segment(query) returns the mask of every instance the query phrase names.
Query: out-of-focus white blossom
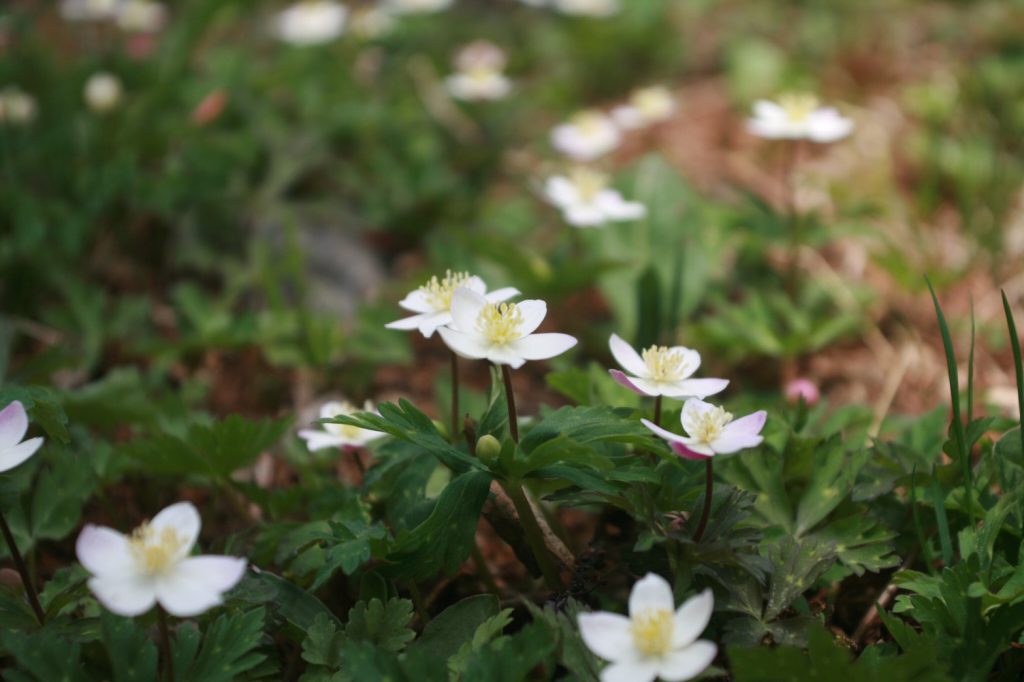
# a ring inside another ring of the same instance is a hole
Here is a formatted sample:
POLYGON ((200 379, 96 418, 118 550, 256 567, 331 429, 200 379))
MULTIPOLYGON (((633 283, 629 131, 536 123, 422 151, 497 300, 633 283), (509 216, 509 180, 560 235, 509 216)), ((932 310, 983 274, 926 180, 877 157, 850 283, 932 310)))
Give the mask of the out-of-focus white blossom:
POLYGON ((842 117, 835 108, 821 106, 817 97, 809 94, 789 94, 779 97, 777 102, 761 100, 754 103, 754 114, 747 124, 748 130, 753 134, 766 139, 808 140, 820 143, 834 142, 847 136, 852 132, 854 125, 852 120, 842 117))
POLYGON ((353 9, 349 17, 348 22, 352 33, 361 38, 370 39, 379 37, 391 31, 395 23, 394 14, 379 6, 366 6, 353 9))
POLYGON ((548 200, 562 211, 565 221, 576 227, 599 227, 608 222, 636 220, 646 216, 646 208, 642 203, 626 201, 619 192, 608 185, 608 176, 585 167, 578 167, 565 176, 554 176, 548 179, 543 190, 548 200))
POLYGON ((570 15, 602 18, 611 16, 619 12, 621 8, 619 0, 550 0, 550 6, 564 14, 570 15))
POLYGON ((454 0, 386 0, 384 7, 388 10, 398 14, 421 14, 438 12, 448 8, 453 4, 454 0))
POLYGON ((15 86, 8 86, 0 91, 0 124, 7 124, 22 125, 30 123, 35 119, 37 112, 37 105, 34 97, 15 86))
POLYGON ((274 26, 274 33, 280 41, 299 46, 306 46, 323 44, 338 38, 344 30, 348 11, 345 6, 332 0, 304 0, 288 7, 278 14, 274 26))
POLYGON ((621 141, 621 133, 611 118, 599 111, 593 110, 578 113, 567 122, 556 126, 551 133, 551 142, 556 150, 575 160, 582 161, 591 161, 615 149, 621 141))
POLYGON ((505 53, 497 46, 487 41, 477 41, 462 48, 454 60, 457 71, 446 79, 446 88, 453 97, 464 100, 497 100, 505 97, 511 91, 511 82, 502 72, 507 61, 505 53))
POLYGON ((126 0, 119 4, 116 13, 116 22, 119 28, 128 33, 135 33, 150 34, 160 32, 166 24, 168 17, 167 7, 163 3, 152 0, 126 0))
MULTIPOLYGON (((299 436, 305 440, 310 451, 333 447, 361 448, 371 441, 382 437, 387 434, 342 424, 322 424, 322 429, 308 429, 299 431, 299 436)), ((328 419, 340 416, 346 416, 362 412, 375 412, 374 405, 368 400, 361 409, 347 401, 333 401, 325 403, 320 409, 320 419, 328 419)))
POLYGON ((121 0, 62 0, 59 6, 59 11, 62 18, 68 21, 104 21, 114 19, 121 0))
POLYGON ((84 88, 84 99, 91 110, 100 113, 108 112, 116 108, 122 100, 123 88, 121 81, 116 75, 106 72, 99 72, 92 75, 87 81, 84 88))
POLYGON ((670 119, 676 108, 676 102, 669 90, 662 86, 652 86, 634 91, 626 104, 615 108, 611 113, 613 118, 618 125, 625 129, 638 129, 670 119))

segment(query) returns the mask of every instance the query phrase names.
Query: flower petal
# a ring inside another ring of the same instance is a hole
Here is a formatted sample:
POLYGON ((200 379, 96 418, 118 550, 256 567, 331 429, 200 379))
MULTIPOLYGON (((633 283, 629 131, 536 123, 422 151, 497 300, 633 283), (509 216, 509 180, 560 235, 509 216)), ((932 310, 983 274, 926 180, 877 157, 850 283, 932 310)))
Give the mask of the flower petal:
POLYGON ((681 442, 673 442, 669 444, 671 449, 682 458, 692 460, 704 460, 715 455, 715 450, 706 444, 698 443, 691 439, 685 439, 681 442))
POLYGON ((549 201, 556 206, 560 208, 566 209, 579 203, 580 201, 579 193, 575 185, 567 178, 563 176, 555 176, 548 179, 545 184, 544 192, 549 201))
POLYGON ((665 610, 671 612, 675 610, 674 599, 671 586, 663 577, 654 573, 648 573, 645 577, 635 583, 631 591, 629 599, 629 614, 632 619, 648 610, 665 610))
POLYGON ((640 354, 629 344, 616 334, 612 334, 609 340, 609 347, 614 358, 618 362, 621 367, 637 377, 644 378, 649 377, 649 372, 647 367, 640 354))
POLYGON ((714 609, 714 598, 711 589, 706 589, 702 592, 688 599, 676 610, 674 617, 674 625, 672 641, 672 648, 677 649, 687 646, 695 642, 707 626, 714 609))
POLYGON ((156 578, 156 594, 161 605, 171 614, 178 617, 192 617, 222 603, 222 593, 234 587, 244 574, 247 563, 245 559, 223 556, 200 556, 184 559, 169 573, 156 578))
POLYGON ((640 388, 628 377, 621 370, 611 369, 610 368, 609 373, 616 382, 637 394, 647 397, 651 395, 640 388))
POLYGON ((594 654, 603 659, 614 662, 622 659, 628 655, 633 646, 633 640, 630 620, 623 615, 606 612, 583 613, 578 616, 578 623, 580 634, 585 644, 594 654))
POLYGON ((482 359, 488 357, 488 348, 484 342, 476 335, 459 331, 449 327, 440 327, 438 331, 448 348, 460 356, 471 359, 482 359))
POLYGON ((128 575, 133 571, 135 563, 129 551, 128 539, 125 535, 109 528, 88 524, 82 530, 76 541, 76 554, 79 561, 93 575, 128 575))
POLYGON ((487 304, 486 298, 481 294, 465 287, 458 287, 452 295, 451 303, 452 327, 461 332, 470 333, 474 331, 480 312, 487 304))
POLYGON ((143 614, 151 609, 156 602, 156 589, 154 581, 146 576, 132 573, 124 575, 96 576, 88 580, 88 586, 101 604, 109 610, 121 616, 132 617, 143 614))
POLYGON ((595 200, 596 205, 608 219, 619 221, 637 220, 646 217, 647 211, 646 207, 643 203, 625 201, 619 192, 614 190, 604 190, 599 192, 595 200))
POLYGON ((659 676, 666 682, 683 682, 694 678, 710 666, 717 654, 717 646, 712 642, 705 640, 699 640, 687 647, 667 653, 661 660, 658 672, 659 676))
POLYGON ((487 287, 484 281, 479 276, 473 275, 466 279, 466 281, 461 285, 473 291, 482 295, 486 294, 487 287))
POLYGON ((659 659, 655 658, 644 658, 634 657, 606 667, 600 673, 601 682, 653 682, 658 675, 659 659))
POLYGON ((332 447, 340 447, 348 443, 345 438, 324 431, 314 430, 299 430, 298 436, 306 441, 307 448, 311 451, 316 451, 332 447))
POLYGON ((42 445, 45 440, 41 437, 37 437, 25 441, 15 446, 6 449, 0 450, 0 473, 7 471, 16 467, 32 456, 42 445))
POLYGON ((681 412, 681 424, 688 434, 693 434, 698 428, 700 417, 704 414, 715 409, 715 406, 698 398, 690 398, 685 402, 681 412))
POLYGON ((540 325, 546 317, 547 309, 546 303, 541 300, 524 300, 514 305, 523 318, 518 330, 521 335, 521 338, 533 333, 540 325))
POLYGON ((198 539, 201 526, 201 519, 197 509, 191 502, 184 501, 168 506, 157 514, 150 522, 150 526, 155 533, 159 535, 164 528, 172 528, 183 542, 179 553, 180 557, 187 556, 198 539))
POLYGON ((596 227, 602 225, 606 222, 606 217, 602 211, 592 204, 578 204, 566 208, 562 215, 568 224, 578 227, 596 227))
POLYGON ((418 329, 422 320, 428 316, 427 314, 419 314, 394 321, 386 324, 385 328, 397 330, 411 330, 418 329))
POLYGON ((854 125, 852 120, 844 118, 834 109, 828 108, 815 112, 807 122, 808 132, 808 138, 815 142, 826 143, 837 141, 847 136, 852 132, 854 125))
POLYGON ((435 313, 431 315, 423 316, 419 325, 419 332, 426 338, 431 338, 436 330, 441 327, 451 324, 452 317, 450 312, 445 311, 443 312, 435 313))
POLYGON ((687 379, 676 383, 666 390, 665 395, 672 398, 693 397, 701 399, 721 392, 728 386, 729 382, 728 380, 714 378, 706 378, 704 379, 687 379))
POLYGON ((577 339, 569 335, 560 333, 544 333, 540 334, 532 334, 508 344, 516 353, 526 360, 544 360, 562 354, 577 344, 577 339))
POLYGON ((416 289, 410 293, 397 304, 401 307, 414 313, 428 313, 435 312, 433 306, 428 300, 425 293, 422 289, 416 289))
POLYGON ((517 289, 513 287, 503 287, 505 288, 500 288, 486 294, 486 298, 489 303, 503 302, 522 293, 517 289))
POLYGON ((26 411, 23 405, 20 401, 15 400, 5 407, 0 413, 0 450, 10 448, 18 444, 24 436, 28 428, 28 419, 26 411))
POLYGON ((657 435, 670 443, 685 443, 691 440, 687 437, 669 431, 658 425, 646 419, 641 419, 641 423, 657 435))
POLYGON ((760 434, 766 421, 767 415, 767 411, 761 410, 731 422, 726 425, 723 430, 725 435, 743 435, 754 436, 760 434))

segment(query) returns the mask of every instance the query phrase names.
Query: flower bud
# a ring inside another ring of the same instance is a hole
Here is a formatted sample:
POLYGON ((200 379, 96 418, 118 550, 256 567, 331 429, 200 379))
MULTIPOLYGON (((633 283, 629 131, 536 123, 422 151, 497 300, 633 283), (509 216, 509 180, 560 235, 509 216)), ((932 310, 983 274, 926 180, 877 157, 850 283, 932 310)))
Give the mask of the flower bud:
POLYGON ((479 459, 486 464, 491 465, 496 463, 501 452, 502 447, 500 442, 493 435, 487 434, 478 439, 476 446, 476 454, 479 459))
POLYGON ((104 72, 100 72, 91 76, 86 83, 84 91, 85 100, 90 109, 98 113, 102 113, 110 111, 117 107, 121 100, 123 90, 121 81, 117 76, 104 72))
POLYGON ((813 405, 817 403, 820 398, 820 391, 816 384, 805 378, 798 378, 789 382, 784 389, 785 396, 788 401, 795 404, 802 401, 809 405, 813 405))

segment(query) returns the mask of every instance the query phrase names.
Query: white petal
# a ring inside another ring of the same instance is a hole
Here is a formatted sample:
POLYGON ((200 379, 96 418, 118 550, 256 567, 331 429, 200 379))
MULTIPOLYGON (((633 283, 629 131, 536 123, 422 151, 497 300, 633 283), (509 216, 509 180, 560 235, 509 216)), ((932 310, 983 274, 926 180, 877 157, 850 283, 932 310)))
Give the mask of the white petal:
POLYGON ((316 451, 327 448, 334 447, 340 447, 346 444, 346 439, 324 431, 316 430, 299 430, 298 436, 306 441, 307 448, 311 451, 316 451))
POLYGON ((625 201, 619 192, 610 189, 599 192, 595 200, 597 207, 610 219, 618 221, 636 220, 645 217, 647 213, 646 207, 642 203, 625 201))
POLYGON ((688 379, 672 384, 670 388, 666 391, 665 395, 673 398, 694 397, 702 399, 721 392, 728 386, 729 380, 710 378, 705 378, 703 379, 688 379))
POLYGON ((632 381, 639 389, 648 395, 652 396, 663 395, 668 395, 667 391, 672 391, 675 385, 643 378, 636 378, 632 381))
POLYGON ((389 329, 400 330, 414 330, 419 329, 422 320, 429 316, 425 314, 419 314, 394 321, 386 324, 385 327, 389 329))
POLYGON ((606 215, 595 206, 591 204, 580 204, 568 208, 564 210, 563 215, 567 223, 576 227, 597 227, 603 225, 606 221, 606 215))
POLYGON ((724 433, 731 435, 756 435, 760 433, 765 423, 767 416, 767 411, 761 410, 731 422, 725 426, 724 433))
POLYGON ((567 334, 555 333, 544 333, 540 334, 533 334, 508 344, 516 353, 526 360, 544 360, 562 354, 577 344, 577 339, 567 334))
POLYGON ((764 121, 772 121, 770 122, 784 121, 788 118, 784 108, 777 103, 766 100, 757 100, 753 106, 753 111, 755 118, 764 121))
POLYGON ((487 357, 488 348, 479 337, 474 334, 464 333, 448 327, 442 327, 437 330, 448 348, 460 356, 471 359, 482 359, 487 357))
POLYGON ((834 110, 826 110, 812 115, 808 122, 808 136, 813 142, 826 143, 837 141, 849 135, 853 129, 853 121, 842 117, 834 110))
POLYGON ((649 573, 633 585, 629 600, 629 615, 633 618, 650 610, 665 610, 671 612, 675 611, 674 599, 671 586, 664 578, 654 573, 649 573))
POLYGON ((7 471, 16 467, 32 456, 42 445, 45 440, 41 437, 36 437, 23 442, 15 446, 6 449, 0 450, 0 473, 7 471))
POLYGON ((486 294, 486 298, 489 303, 496 303, 505 301, 520 294, 519 290, 513 287, 504 287, 486 294))
POLYGON ((24 436, 28 428, 28 420, 26 411, 22 403, 16 400, 12 402, 0 412, 0 451, 17 445, 24 436))
POLYGON ((659 668, 659 658, 644 658, 634 657, 608 666, 601 671, 600 676, 601 682, 652 682, 657 677, 659 668))
POLYGON ((633 382, 637 379, 632 379, 622 372, 614 369, 609 369, 609 373, 616 382, 637 394, 649 397, 651 395, 640 388, 633 382))
POLYGON ((567 208, 575 205, 580 202, 579 194, 575 185, 567 178, 563 176, 556 176, 548 179, 545 185, 545 193, 548 199, 555 205, 561 208, 567 208))
POLYGON ((482 295, 486 294, 487 288, 486 284, 479 276, 473 275, 468 278, 462 285, 463 286, 482 295))
POLYGON ((76 554, 79 561, 89 572, 95 575, 118 576, 128 575, 134 571, 135 562, 130 553, 127 536, 109 528, 87 524, 82 530, 76 541, 76 554))
POLYGON ((660 437, 670 442, 681 443, 688 443, 691 439, 667 430, 660 426, 655 424, 649 420, 645 419, 640 419, 643 425, 660 437))
POLYGON ((157 598, 168 613, 178 617, 192 617, 220 604, 222 600, 222 593, 234 587, 244 574, 247 563, 245 559, 222 556, 201 556, 184 559, 168 573, 157 578, 156 583, 157 598))
POLYGON ((197 509, 191 502, 180 502, 167 507, 158 513, 150 523, 150 527, 158 536, 164 528, 172 528, 183 542, 178 555, 180 557, 187 556, 197 541, 201 527, 201 519, 197 509))
POLYGON ((620 106, 615 108, 611 111, 611 115, 614 121, 622 128, 628 130, 634 130, 643 127, 646 121, 643 115, 635 107, 629 106, 620 106))
POLYGON ((416 289, 408 294, 398 305, 403 308, 412 312, 421 313, 430 313, 435 312, 433 305, 428 300, 425 293, 420 289, 416 289))
POLYGON ((540 325, 546 317, 547 309, 546 303, 541 300, 525 300, 516 304, 516 308, 521 314, 523 320, 519 328, 521 338, 532 334, 540 325))
POLYGON ((713 405, 697 398, 691 398, 686 401, 681 412, 681 423, 687 434, 693 434, 698 428, 700 416, 716 408, 713 405))
POLYGON ((605 612, 579 614, 578 621, 580 634, 585 644, 594 654, 603 659, 614 662, 626 657, 633 647, 633 640, 630 620, 623 615, 605 612))
POLYGON ((684 378, 690 377, 700 368, 702 360, 700 353, 696 350, 681 346, 676 346, 671 348, 672 351, 682 356, 686 367, 686 373, 684 378))
POLYGON ((430 315, 423 316, 419 326, 419 330, 424 337, 431 338, 437 329, 452 323, 452 317, 450 312, 441 312, 430 315))
POLYGON ((666 682, 683 682, 694 678, 711 665, 717 653, 717 648, 715 644, 706 640, 699 640, 685 648, 670 652, 662 658, 659 668, 659 675, 666 682))
POLYGON ((512 369, 517 369, 526 363, 526 358, 522 357, 510 343, 505 345, 494 345, 487 347, 485 359, 497 365, 509 365, 512 369))
POLYGON ((488 304, 485 297, 469 288, 458 287, 452 295, 451 304, 452 324, 453 328, 461 332, 472 333, 475 329, 477 320, 482 309, 488 304))
POLYGON ((681 441, 670 443, 671 449, 678 455, 687 459, 700 460, 716 455, 716 450, 709 445, 692 438, 682 438, 681 441))
POLYGON ((706 589, 702 592, 688 599, 676 610, 674 617, 674 627, 672 641, 672 648, 678 649, 694 643, 707 626, 714 609, 714 598, 711 589, 706 589))
POLYGON ((759 435, 735 434, 731 434, 725 433, 710 443, 711 448, 718 454, 729 454, 737 452, 741 450, 755 447, 759 445, 763 442, 763 437, 759 435))
POLYGON ((140 615, 150 610, 156 602, 156 589, 153 580, 145 576, 134 574, 125 575, 97 576, 89 579, 88 585, 100 603, 109 610, 119 615, 130 617, 140 615))
POLYGON ((612 334, 609 340, 609 347, 614 358, 622 368, 634 375, 641 378, 645 378, 649 376, 648 368, 639 353, 629 344, 616 334, 612 334))

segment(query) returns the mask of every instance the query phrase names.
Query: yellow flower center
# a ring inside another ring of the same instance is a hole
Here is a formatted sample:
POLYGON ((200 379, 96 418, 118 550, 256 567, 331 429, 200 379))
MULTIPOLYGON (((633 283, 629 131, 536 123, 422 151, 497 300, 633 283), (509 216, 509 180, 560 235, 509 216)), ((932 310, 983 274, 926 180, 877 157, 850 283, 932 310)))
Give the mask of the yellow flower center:
POLYGON ((591 111, 576 114, 572 119, 571 122, 579 131, 583 135, 587 137, 593 137, 598 135, 603 131, 605 118, 602 114, 591 111))
POLYGON ((465 285, 472 275, 466 272, 460 272, 454 273, 450 270, 446 270, 445 276, 439 280, 437 276, 433 276, 426 284, 420 287, 425 296, 428 303, 438 312, 448 311, 451 305, 451 301, 454 291, 461 286, 465 285))
MULTIPOLYGON (((358 427, 347 424, 324 424, 325 430, 332 435, 344 437, 349 440, 354 440, 359 438, 365 430, 358 427)), ((330 416, 352 415, 359 411, 358 407, 346 401, 341 403, 335 411, 330 416)))
POLYGON ((524 321, 521 312, 514 303, 504 303, 496 304, 492 303, 486 305, 479 314, 476 325, 477 331, 494 345, 503 345, 520 338, 519 328, 524 321))
POLYGON ((672 637, 674 629, 673 612, 663 609, 649 609, 632 618, 631 628, 636 648, 645 655, 653 656, 666 654, 671 648, 672 637))
POLYGON ((150 575, 160 575, 177 563, 181 549, 185 546, 185 541, 174 528, 169 527, 163 528, 158 534, 148 523, 144 523, 133 532, 128 541, 129 551, 143 572, 150 575))
POLYGON ((813 95, 804 93, 792 93, 784 95, 779 98, 779 104, 784 110, 788 120, 792 123, 803 123, 809 118, 811 114, 819 108, 819 99, 813 95))
POLYGON ((573 170, 570 174, 570 180, 576 189, 580 197, 584 201, 589 201, 593 199, 608 186, 608 177, 604 174, 592 170, 584 167, 580 167, 573 170))
POLYGON ((703 443, 709 443, 720 437, 725 426, 733 420, 733 414, 726 412, 721 406, 717 406, 703 413, 696 418, 696 423, 689 435, 694 438, 703 443))
POLYGON ((650 87, 639 90, 632 96, 632 105, 645 116, 649 118, 656 118, 668 115, 671 111, 672 107, 672 100, 670 95, 663 87, 650 87))
POLYGON ((650 374, 651 379, 658 381, 678 381, 685 377, 688 366, 684 356, 680 351, 663 346, 652 346, 642 351, 642 358, 650 374))

